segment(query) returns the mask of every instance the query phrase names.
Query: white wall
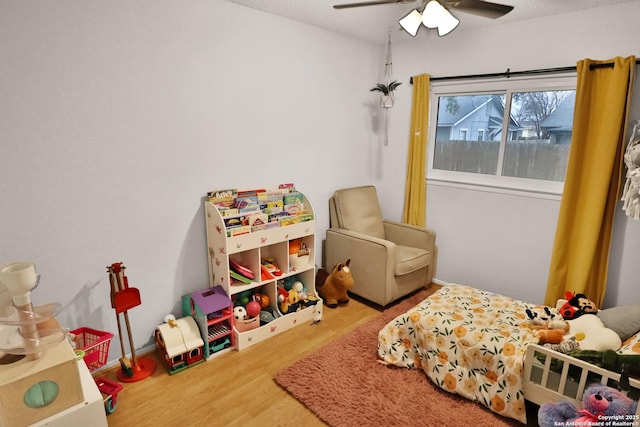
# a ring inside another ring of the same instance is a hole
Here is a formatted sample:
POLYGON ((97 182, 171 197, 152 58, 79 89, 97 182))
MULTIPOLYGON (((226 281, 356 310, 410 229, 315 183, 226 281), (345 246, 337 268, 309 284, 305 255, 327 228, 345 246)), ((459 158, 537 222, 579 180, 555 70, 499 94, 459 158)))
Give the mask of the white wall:
MULTIPOLYGON (((436 230, 440 253, 436 275, 439 280, 469 284, 541 304, 544 296, 560 200, 532 198, 443 186, 432 182, 427 189, 427 226, 436 230)), ((569 66, 584 58, 607 59, 617 56, 640 55, 637 43, 640 33, 636 18, 640 13, 640 2, 630 2, 621 5, 468 31, 462 25, 448 36, 440 38, 422 28, 416 40, 397 35, 394 45, 394 77, 406 83, 410 76, 425 73, 435 76, 443 76, 488 73, 569 66)), ((640 269, 637 259, 640 249, 640 223, 618 214, 615 226, 606 305, 640 302, 640 289, 637 285, 640 269)), ((402 208, 404 175, 391 173, 402 168, 406 162, 411 93, 408 84, 391 113, 393 142, 384 158, 384 179, 379 182, 386 201, 384 211, 387 216, 400 217, 402 208)), ((640 96, 636 95, 632 118, 640 119, 640 96)), ((640 93, 640 85, 636 85, 636 94, 640 93)))
MULTIPOLYGON (((129 312, 137 348, 150 343, 153 330, 169 312, 180 315, 180 296, 208 286, 204 219, 201 198, 210 190, 234 187, 244 189, 293 182, 314 201, 320 238, 328 225, 327 199, 336 187, 365 184, 380 174, 380 150, 372 128, 369 86, 377 80, 380 47, 222 1, 174 0, 51 1, 22 0, 0 2, 0 219, 0 262, 23 260, 35 262, 42 281, 32 295, 36 304, 59 302, 64 306, 58 318, 65 327, 87 326, 116 332, 115 312, 110 305, 107 264, 124 261, 130 285, 140 289, 143 304, 129 312)), ((116 337, 112 343, 110 360, 116 360, 121 353, 116 337)))

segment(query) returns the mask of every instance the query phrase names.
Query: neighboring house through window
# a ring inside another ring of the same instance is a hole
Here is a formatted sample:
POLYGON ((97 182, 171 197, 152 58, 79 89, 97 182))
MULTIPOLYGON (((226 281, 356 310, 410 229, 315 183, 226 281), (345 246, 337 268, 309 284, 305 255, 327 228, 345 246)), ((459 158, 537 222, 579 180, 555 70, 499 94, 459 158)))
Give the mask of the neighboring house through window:
POLYGON ((437 124, 430 127, 427 179, 447 182, 513 189, 552 194, 561 194, 571 138, 576 80, 575 73, 554 76, 516 77, 488 80, 442 82, 432 81, 431 100, 432 110, 429 122, 437 124))

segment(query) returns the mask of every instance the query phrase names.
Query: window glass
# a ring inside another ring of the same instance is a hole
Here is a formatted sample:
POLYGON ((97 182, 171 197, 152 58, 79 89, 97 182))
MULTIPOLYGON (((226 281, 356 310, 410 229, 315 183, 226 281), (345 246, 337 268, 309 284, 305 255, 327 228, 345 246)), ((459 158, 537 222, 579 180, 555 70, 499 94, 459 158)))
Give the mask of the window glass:
POLYGON ((497 163, 504 111, 504 94, 444 96, 438 98, 438 114, 433 168, 436 169, 487 174, 496 174, 497 163))
POLYGON ((432 83, 432 92, 427 179, 555 194, 561 194, 571 140, 575 94, 575 74, 562 76, 526 77, 470 82, 432 83))
POLYGON ((505 146, 505 150, 502 175, 506 176, 563 182, 565 175, 572 130, 575 91, 537 91, 535 92, 513 92, 511 99, 511 111, 517 125, 517 131, 511 132, 505 146))

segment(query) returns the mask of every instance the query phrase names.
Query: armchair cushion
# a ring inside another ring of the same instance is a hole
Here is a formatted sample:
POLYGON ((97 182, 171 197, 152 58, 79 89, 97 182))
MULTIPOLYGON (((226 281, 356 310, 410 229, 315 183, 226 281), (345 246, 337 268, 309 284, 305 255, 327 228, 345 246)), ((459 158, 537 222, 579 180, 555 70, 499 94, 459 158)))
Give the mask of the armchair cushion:
POLYGON ((383 225, 383 216, 379 204, 375 187, 371 186, 364 186, 339 190, 335 192, 333 199, 339 223, 333 226, 339 228, 355 231, 363 234, 383 239, 385 238, 385 233, 383 225))
POLYGON ((430 253, 423 249, 412 247, 396 245, 395 275, 399 276, 407 274, 429 265, 431 256, 430 253))

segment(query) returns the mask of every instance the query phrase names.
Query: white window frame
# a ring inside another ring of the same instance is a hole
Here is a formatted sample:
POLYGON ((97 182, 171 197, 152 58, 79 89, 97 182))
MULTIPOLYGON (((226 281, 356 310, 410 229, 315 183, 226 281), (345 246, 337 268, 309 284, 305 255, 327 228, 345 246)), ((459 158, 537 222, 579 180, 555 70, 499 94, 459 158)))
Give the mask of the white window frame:
MULTIPOLYGON (((504 123, 508 123, 512 92, 525 92, 549 90, 576 90, 576 72, 549 74, 533 76, 513 76, 508 78, 461 80, 433 81, 431 85, 427 163, 427 182, 431 183, 456 186, 467 188, 475 188, 488 191, 525 193, 533 196, 544 195, 559 197, 562 193, 564 182, 552 181, 455 171, 434 169, 433 166, 438 108, 438 97, 443 96, 452 96, 494 94, 505 94, 505 114, 504 123)), ((507 132, 502 132, 499 151, 498 168, 497 173, 501 175, 504 154, 507 138, 507 132)))

